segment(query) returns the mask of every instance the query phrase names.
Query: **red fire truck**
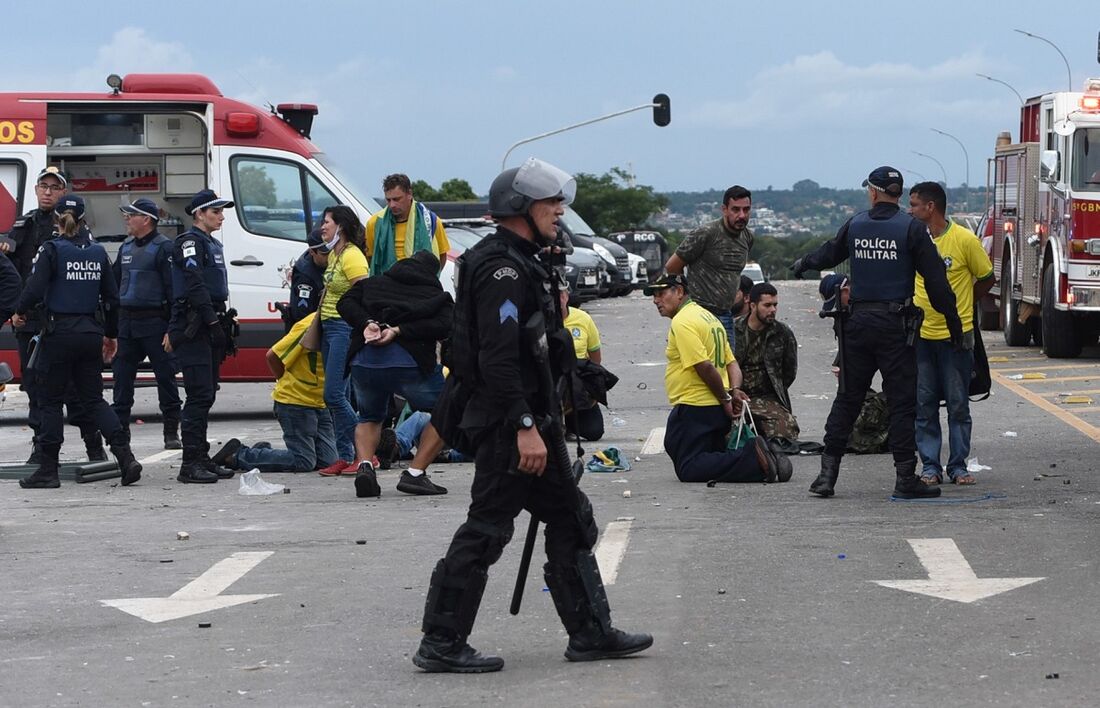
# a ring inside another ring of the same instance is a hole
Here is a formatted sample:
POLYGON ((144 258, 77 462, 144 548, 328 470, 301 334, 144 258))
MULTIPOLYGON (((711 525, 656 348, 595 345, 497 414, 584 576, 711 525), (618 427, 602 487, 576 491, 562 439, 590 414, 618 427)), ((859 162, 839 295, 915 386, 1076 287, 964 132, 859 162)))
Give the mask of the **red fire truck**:
POLYGON ((1024 346, 1034 339, 1052 359, 1078 357, 1083 346, 1094 344, 1100 336, 1100 79, 1090 79, 1082 92, 1055 92, 1028 100, 1021 110, 1020 143, 1012 143, 1009 133, 999 135, 994 156, 989 162, 991 207, 987 215, 987 234, 992 235, 992 257, 999 280, 992 293, 999 301, 1000 323, 1007 345, 1024 346))
MULTIPOLYGON (((270 380, 263 354, 284 332, 276 303, 288 300, 289 271, 326 206, 349 204, 364 222, 379 206, 370 199, 360 199, 335 176, 322 152, 308 139, 317 107, 306 104, 281 104, 271 112, 224 96, 209 78, 191 74, 133 74, 108 78, 109 91, 98 93, 0 93, 0 234, 8 232, 19 215, 35 207, 34 180, 41 169, 54 164, 69 174, 71 188, 85 198, 90 230, 112 253, 126 236, 119 204, 140 197, 152 197, 163 209, 160 231, 171 238, 191 225, 184 209, 195 192, 207 187, 235 200, 217 237, 223 242, 229 275, 230 305, 238 311, 241 325, 240 352, 222 365, 221 376, 226 381, 270 380)), ((13 334, 7 326, 0 335, 0 359, 19 371, 13 334)))

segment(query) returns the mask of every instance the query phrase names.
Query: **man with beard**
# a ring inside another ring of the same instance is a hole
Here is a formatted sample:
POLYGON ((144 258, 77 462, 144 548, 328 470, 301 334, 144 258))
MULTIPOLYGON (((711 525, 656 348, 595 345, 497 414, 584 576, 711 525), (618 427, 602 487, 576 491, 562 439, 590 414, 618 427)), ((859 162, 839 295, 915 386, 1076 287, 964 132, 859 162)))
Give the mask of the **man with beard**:
MULTIPOLYGON (((749 294, 755 282, 749 276, 741 275, 738 290, 735 292, 733 306, 731 310, 732 317, 735 319, 745 316, 748 312, 748 302, 749 294)), ((735 342, 731 341, 731 347, 736 348, 735 342)))
POLYGON ((734 338, 732 309, 740 282, 740 278, 754 241, 754 235, 747 227, 751 209, 751 192, 742 186, 736 185, 726 190, 721 207, 721 217, 693 231, 680 244, 664 266, 667 273, 674 274, 687 274, 692 282, 692 300, 716 316, 722 324, 732 345, 734 338))
POLYGON ((797 372, 797 341, 790 328, 776 319, 778 300, 777 290, 769 282, 752 286, 748 299, 749 315, 734 322, 736 349, 743 376, 742 389, 750 399, 750 409, 757 427, 757 431, 769 440, 779 439, 792 443, 798 440, 799 427, 792 410, 788 389, 794 382, 797 372))

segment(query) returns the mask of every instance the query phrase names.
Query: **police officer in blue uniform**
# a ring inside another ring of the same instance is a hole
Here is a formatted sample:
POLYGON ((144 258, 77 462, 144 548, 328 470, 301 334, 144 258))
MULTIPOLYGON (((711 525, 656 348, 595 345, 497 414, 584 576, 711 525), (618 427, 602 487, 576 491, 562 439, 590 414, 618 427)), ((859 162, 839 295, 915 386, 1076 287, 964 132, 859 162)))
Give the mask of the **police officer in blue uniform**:
POLYGON ((207 437, 207 417, 215 400, 220 365, 225 356, 227 340, 220 319, 225 315, 228 296, 228 280, 222 244, 210 235, 220 229, 224 219, 223 209, 235 206, 232 201, 220 198, 210 189, 195 194, 186 210, 193 218, 193 226, 175 239, 172 257, 172 311, 168 332, 170 346, 175 353, 183 376, 186 397, 181 420, 183 459, 177 480, 183 483, 214 483, 220 478, 231 478, 234 473, 215 464, 210 458, 207 437))
POLYGON ((18 298, 22 288, 22 279, 14 265, 9 259, 0 257, 0 322, 7 321, 14 313, 18 298))
POLYGON ((118 294, 116 283, 110 273, 110 261, 103 247, 93 241, 84 222, 85 205, 81 196, 63 196, 55 208, 60 237, 42 244, 34 261, 30 277, 16 307, 15 324, 23 324, 27 313, 40 304, 44 305, 43 330, 29 375, 34 377, 38 391, 41 420, 39 439, 40 464, 35 472, 19 481, 23 488, 59 488, 58 457, 63 438, 62 405, 66 395, 66 387, 71 382, 79 405, 89 414, 108 441, 122 473, 122 485, 129 485, 139 479, 142 468, 133 455, 118 419, 103 398, 102 361, 111 358, 116 350, 118 294))
MULTIPOLYGON (((54 166, 48 166, 39 173, 35 185, 37 207, 16 221, 8 238, 0 243, 0 252, 5 252, 14 264, 24 284, 30 276, 33 260, 40 246, 56 236, 54 208, 65 193, 68 183, 64 173, 54 166)), ((102 461, 108 459, 99 434, 86 412, 80 410, 71 387, 65 399, 71 423, 80 427, 90 461, 102 461)), ((26 312, 23 325, 13 327, 21 369, 25 369, 29 360, 33 340, 42 329, 42 320, 39 310, 26 312)), ((37 464, 41 461, 37 445, 37 438, 41 426, 39 401, 33 377, 23 376, 21 387, 28 397, 28 422, 33 434, 32 451, 26 463, 37 464)))
POLYGON ((433 414, 433 423, 452 445, 460 433, 471 445, 460 449, 476 451, 469 513, 431 576, 422 626, 424 635, 412 663, 429 672, 477 673, 501 670, 503 659, 480 654, 467 643, 487 581, 488 570, 501 556, 514 531, 514 519, 524 508, 547 525, 545 580, 569 639, 564 656, 571 661, 588 661, 625 656, 650 647, 651 635, 626 633, 612 626, 606 595, 593 549, 598 532, 589 500, 577 487, 570 470, 548 469, 548 445, 564 449, 564 440, 545 439, 537 423, 562 416, 557 385, 575 359, 572 341, 556 316, 549 269, 537 261, 537 254, 557 238, 556 222, 575 193, 575 179, 556 167, 532 158, 519 167, 503 171, 491 184, 488 206, 501 227, 465 253, 459 271, 454 323, 448 362, 451 366, 450 382, 433 414), (543 349, 549 348, 551 363, 538 360, 543 349))
POLYGON ((142 198, 120 208, 130 237, 121 246, 114 264, 114 274, 119 286, 120 301, 118 351, 112 363, 114 382, 112 407, 128 434, 134 400, 134 386, 139 364, 148 356, 157 383, 159 403, 163 418, 164 449, 180 449, 182 445, 178 433, 181 408, 181 402, 175 378, 177 367, 174 355, 165 349, 172 296, 171 254, 172 242, 156 230, 160 211, 152 199, 142 198))
POLYGON ((940 496, 940 488, 925 486, 916 475, 915 413, 916 407, 916 360, 912 337, 919 333, 922 314, 912 303, 915 273, 922 274, 933 307, 946 317, 952 341, 962 346, 962 324, 956 310, 955 297, 946 279, 946 270, 926 226, 899 208, 898 201, 903 192, 903 180, 898 169, 886 166, 874 169, 863 183, 872 207, 849 218, 833 239, 791 265, 797 279, 804 271, 828 269, 848 259, 851 271, 850 305, 843 324, 840 385, 826 424, 820 473, 809 489, 821 497, 833 496, 841 459, 876 369, 881 373, 890 412, 889 442, 896 471, 895 497, 906 499, 940 496))
POLYGON ((329 252, 326 248, 319 228, 309 234, 307 241, 308 249, 294 262, 290 282, 290 300, 288 304, 286 321, 287 331, 296 323, 311 313, 317 311, 324 284, 323 279, 324 271, 327 265, 329 252))

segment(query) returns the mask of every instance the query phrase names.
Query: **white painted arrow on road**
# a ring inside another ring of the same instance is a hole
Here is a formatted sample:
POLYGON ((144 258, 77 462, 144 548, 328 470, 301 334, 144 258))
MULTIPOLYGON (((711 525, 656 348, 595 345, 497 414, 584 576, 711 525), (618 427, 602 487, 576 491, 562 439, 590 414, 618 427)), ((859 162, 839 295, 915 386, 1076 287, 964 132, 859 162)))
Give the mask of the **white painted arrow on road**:
POLYGON ((238 552, 217 563, 197 578, 166 598, 140 598, 101 600, 104 605, 115 608, 151 623, 163 622, 277 596, 277 594, 221 595, 223 591, 272 554, 274 552, 238 552))
POLYGON ((928 580, 890 580, 872 581, 882 586, 963 603, 970 603, 1040 581, 1044 577, 1022 578, 978 578, 952 538, 936 539, 907 539, 928 574, 928 580))

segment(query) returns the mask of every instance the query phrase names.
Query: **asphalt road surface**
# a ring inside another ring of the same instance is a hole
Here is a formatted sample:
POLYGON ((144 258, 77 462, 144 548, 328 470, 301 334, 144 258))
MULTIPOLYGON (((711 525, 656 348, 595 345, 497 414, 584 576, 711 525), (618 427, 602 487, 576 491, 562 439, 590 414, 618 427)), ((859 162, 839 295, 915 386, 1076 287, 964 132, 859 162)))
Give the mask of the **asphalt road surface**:
MULTIPOLYGON (((175 483, 179 453, 163 453, 153 389, 139 391, 134 449, 147 462, 141 483, 124 489, 114 480, 24 492, 13 480, 0 483, 0 705, 271 706, 643 705, 836 706, 1080 706, 1094 703, 1100 687, 1096 664, 1100 643, 1096 455, 1100 426, 1100 364, 1093 350, 1077 361, 1047 361, 1036 348, 1007 349, 998 333, 986 333, 996 377, 992 398, 974 405, 973 455, 985 466, 975 487, 947 487, 937 502, 891 502, 893 471, 889 456, 846 456, 834 499, 807 494, 819 458, 795 458, 793 481, 780 485, 681 485, 659 443, 668 408, 662 384, 666 325, 646 298, 637 295, 587 304, 603 335, 605 364, 619 376, 602 446, 617 445, 635 466, 629 473, 588 474, 583 481, 603 530, 599 551, 616 625, 655 634, 655 646, 633 659, 580 664, 563 660, 566 638, 541 577, 539 547, 519 617, 506 611, 527 518, 492 573, 471 644, 506 658, 504 672, 477 676, 425 675, 412 666, 428 576, 466 512, 471 465, 443 465, 431 470, 450 495, 417 499, 396 492, 397 469, 380 475, 384 494, 377 500, 356 500, 350 478, 268 474, 268 481, 289 485, 290 495, 240 496, 236 479, 201 487, 175 483)), ((780 283, 780 317, 794 328, 801 344, 799 377, 791 393, 805 439, 819 440, 836 383, 827 369, 835 348, 828 322, 817 318, 816 283, 780 283)), ((277 423, 269 417, 270 385, 226 386, 210 428, 212 439, 281 440, 277 423)), ((11 391, 0 415, 0 460, 25 459, 30 436, 20 419, 21 396, 11 391)), ((72 428, 62 457, 78 460, 83 448, 72 428)))

